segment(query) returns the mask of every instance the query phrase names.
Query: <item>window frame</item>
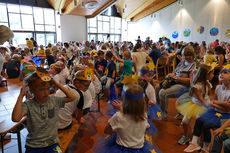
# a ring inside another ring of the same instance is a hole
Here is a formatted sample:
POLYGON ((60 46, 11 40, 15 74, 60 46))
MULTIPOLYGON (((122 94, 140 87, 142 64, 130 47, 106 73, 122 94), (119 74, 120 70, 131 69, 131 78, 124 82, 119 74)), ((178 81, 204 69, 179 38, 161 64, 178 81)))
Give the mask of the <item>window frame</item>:
POLYGON ((111 35, 109 36, 113 35, 115 39, 115 36, 119 36, 119 41, 121 41, 122 37, 122 18, 119 18, 120 20, 120 26, 119 28, 120 32, 118 33, 115 32, 116 30, 115 18, 118 18, 118 17, 104 15, 100 15, 96 17, 95 16, 96 22, 96 27, 91 25, 90 20, 93 18, 87 18, 87 40, 90 41, 92 40, 89 40, 91 34, 92 35, 96 35, 95 41, 99 41, 98 38, 99 40, 99 35, 103 35, 101 36, 108 35, 106 36, 111 35), (109 28, 108 32, 103 32, 104 27, 104 23, 109 23, 109 28), (114 23, 114 32, 112 32, 111 27, 111 18, 114 18, 113 25, 114 23), (99 22, 103 23, 102 24, 102 31, 99 31, 99 22), (92 32, 91 33, 90 28, 96 28, 96 32, 92 32), (110 19, 108 20, 104 20, 104 17, 108 17, 110 19))
MULTIPOLYGON (((32 33, 32 37, 36 40, 36 34, 41 34, 41 33, 45 35, 45 44, 41 44, 43 45, 47 45, 48 43, 48 41, 46 35, 49 34, 53 34, 54 36, 54 44, 57 40, 57 36, 56 21, 56 15, 55 10, 50 8, 46 8, 39 7, 26 5, 16 4, 7 3, 0 2, 0 5, 2 5, 6 7, 7 21, 8 22, 1 22, 0 20, 0 26, 1 24, 1 23, 5 25, 7 24, 10 29, 11 27, 11 22, 10 24, 9 14, 19 14, 20 18, 20 23, 21 29, 16 29, 11 31, 18 33, 32 33), (33 25, 33 29, 23 29, 22 16, 23 15, 32 15, 33 25), (54 14, 54 24, 47 24, 45 23, 44 10, 47 9, 45 10, 49 9, 52 10, 54 14), (40 23, 35 23, 35 19, 34 10, 36 8, 42 9, 43 17, 43 23, 39 24, 40 23), (8 7, 8 5, 17 5, 19 8, 19 12, 9 12, 8 7), (31 13, 22 13, 21 10, 21 6, 27 6, 31 7, 32 11, 31 13), (36 30, 36 25, 43 25, 44 29, 42 30, 36 30), (46 30, 46 26, 53 26, 54 30, 52 31, 49 30, 49 31, 46 30)), ((13 41, 11 41, 11 44, 15 45, 19 45, 17 44, 13 44, 13 41)))

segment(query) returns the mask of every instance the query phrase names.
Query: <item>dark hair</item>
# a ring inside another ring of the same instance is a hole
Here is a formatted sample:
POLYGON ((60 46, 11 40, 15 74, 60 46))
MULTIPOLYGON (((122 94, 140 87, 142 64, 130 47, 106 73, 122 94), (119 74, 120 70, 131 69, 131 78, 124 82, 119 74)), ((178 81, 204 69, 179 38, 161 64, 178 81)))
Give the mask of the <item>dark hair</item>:
MULTIPOLYGON (((204 64, 200 64, 198 69, 193 79, 193 83, 192 84, 194 85, 199 82, 202 83, 202 84, 204 88, 203 88, 205 91, 204 93, 206 93, 206 85, 207 87, 208 83, 207 79, 209 74, 209 71, 211 68, 212 67, 204 64)), ((193 96, 194 91, 192 87, 190 91, 190 96, 193 96)), ((203 97, 205 96, 203 95, 202 95, 203 97)))
POLYGON ((217 46, 214 48, 215 52, 222 54, 224 54, 225 50, 224 51, 223 47, 219 46, 217 46))
POLYGON ((111 51, 107 51, 105 56, 109 58, 112 58, 113 56, 112 52, 111 51))
MULTIPOLYGON (((147 116, 146 115, 146 111, 147 111, 144 97, 137 99, 129 99, 124 96, 123 97, 123 104, 122 102, 123 109, 123 113, 131 116, 131 118, 137 122, 140 121, 145 120, 147 116)), ((124 91, 126 94, 131 95, 136 95, 143 94, 144 92, 142 87, 136 84, 129 84, 125 87, 124 91)))
POLYGON ((99 55, 97 56, 101 55, 104 55, 104 52, 100 50, 99 50, 97 54, 99 55))
POLYGON ((134 47, 133 52, 136 52, 138 50, 136 49, 140 49, 142 46, 140 42, 137 42, 134 47))
MULTIPOLYGON (((33 86, 33 82, 34 83, 39 79, 40 79, 36 72, 33 72, 33 73, 24 78, 24 82, 29 84, 27 85, 31 88, 33 86)), ((48 82, 44 81, 42 82, 46 83, 51 84, 51 81, 46 81, 48 82)))
POLYGON ((64 45, 64 46, 69 47, 69 43, 65 42, 64 45))

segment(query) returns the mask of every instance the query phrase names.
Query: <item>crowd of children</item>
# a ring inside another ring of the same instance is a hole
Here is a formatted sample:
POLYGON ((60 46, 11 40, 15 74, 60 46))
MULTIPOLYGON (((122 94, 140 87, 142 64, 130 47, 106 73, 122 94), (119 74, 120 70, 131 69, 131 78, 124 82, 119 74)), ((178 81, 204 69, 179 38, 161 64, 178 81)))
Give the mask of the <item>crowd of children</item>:
POLYGON ((184 86, 188 92, 177 90, 181 97, 177 96, 178 100, 176 108, 183 117, 182 123, 184 130, 184 134, 178 142, 181 146, 189 142, 191 134, 188 129, 192 119, 196 120, 193 130, 193 135, 191 143, 184 151, 191 152, 198 150, 215 153, 220 152, 223 142, 225 153, 229 152, 230 144, 229 132, 224 130, 230 125, 230 70, 229 59, 230 55, 229 50, 230 43, 216 41, 207 47, 204 41, 200 47, 198 43, 189 42, 191 43, 179 42, 171 43, 168 39, 162 38, 157 42, 153 42, 148 39, 145 41, 138 40, 134 47, 131 42, 101 42, 87 41, 82 44, 78 42, 69 42, 53 44, 49 44, 45 47, 36 43, 33 39, 26 39, 27 48, 13 47, 8 48, 4 47, 0 47, 0 64, 1 76, 12 78, 20 77, 24 82, 12 114, 12 121, 20 121, 23 116, 27 116, 26 126, 29 132, 26 141, 26 153, 60 152, 57 135, 58 131, 68 129, 72 124, 73 115, 80 123, 84 122, 84 116, 89 112, 96 95, 102 92, 109 101, 110 105, 115 106, 110 109, 116 109, 109 120, 104 132, 112 136, 98 140, 96 152, 105 152, 122 153, 126 151, 135 153, 137 152, 148 153, 160 151, 149 138, 152 134, 156 134, 157 130, 152 121, 167 119, 169 92, 170 86, 155 91, 156 84, 154 82, 155 65, 159 57, 163 56, 169 59, 174 55, 179 63, 173 73, 168 72, 168 78, 175 81, 173 85, 184 86), (214 130, 215 139, 211 151, 209 145, 211 141, 211 134, 210 129, 214 130), (202 145, 198 144, 198 139, 202 136, 202 145), (26 101, 22 102, 24 96, 26 96, 26 101), (219 80, 222 85, 217 85, 219 80), (214 89, 216 94, 211 94, 214 89), (167 43, 163 42, 167 39, 167 43))

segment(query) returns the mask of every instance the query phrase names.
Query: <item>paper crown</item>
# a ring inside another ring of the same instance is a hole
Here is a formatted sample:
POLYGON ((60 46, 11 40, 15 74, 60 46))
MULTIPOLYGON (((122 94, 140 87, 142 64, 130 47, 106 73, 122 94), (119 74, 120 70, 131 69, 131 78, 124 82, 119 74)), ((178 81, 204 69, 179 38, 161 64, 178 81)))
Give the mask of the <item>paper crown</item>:
POLYGON ((211 66, 211 69, 208 71, 210 72, 215 69, 216 66, 217 68, 218 64, 214 62, 208 66, 211 66))
POLYGON ((151 62, 148 64, 149 70, 149 71, 153 72, 155 68, 155 66, 153 62, 151 62))
POLYGON ((94 74, 92 69, 88 67, 84 67, 84 70, 79 70, 81 71, 76 72, 75 77, 75 79, 89 81, 93 80, 92 79, 94 74))
POLYGON ((144 68, 141 68, 139 71, 139 72, 144 73, 150 73, 154 72, 155 66, 153 62, 149 62, 151 63, 147 64, 148 69, 144 68))
POLYGON ((230 72, 230 64, 226 64, 228 65, 224 65, 222 69, 222 70, 230 72))
POLYGON ((41 78, 42 81, 50 81, 51 80, 51 76, 50 75, 45 69, 41 67, 36 67, 38 66, 34 63, 35 62, 31 60, 29 61, 35 68, 36 74, 37 74, 39 78, 41 78))
POLYGON ((128 75, 130 76, 124 75, 124 79, 120 82, 125 85, 127 85, 125 84, 136 83, 137 85, 138 81, 138 77, 135 73, 134 75, 128 75))

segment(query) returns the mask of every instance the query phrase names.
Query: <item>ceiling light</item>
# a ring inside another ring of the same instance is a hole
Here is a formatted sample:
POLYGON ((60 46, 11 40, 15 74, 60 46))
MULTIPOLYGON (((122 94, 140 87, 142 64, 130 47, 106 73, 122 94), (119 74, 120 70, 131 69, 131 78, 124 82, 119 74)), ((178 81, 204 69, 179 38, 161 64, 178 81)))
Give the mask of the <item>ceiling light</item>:
POLYGON ((93 9, 97 7, 98 3, 99 2, 92 0, 94 1, 89 1, 85 3, 85 8, 89 9, 93 9))

